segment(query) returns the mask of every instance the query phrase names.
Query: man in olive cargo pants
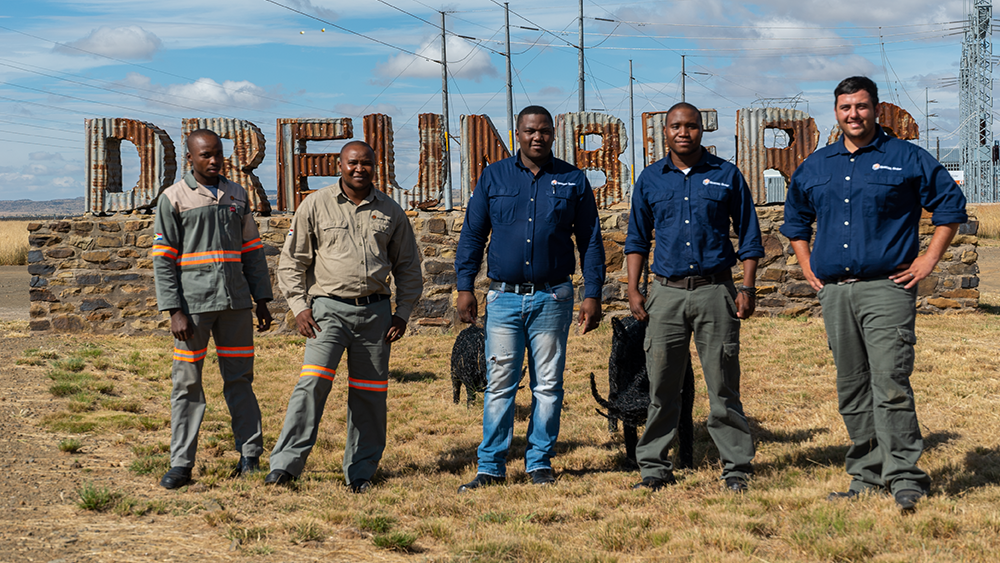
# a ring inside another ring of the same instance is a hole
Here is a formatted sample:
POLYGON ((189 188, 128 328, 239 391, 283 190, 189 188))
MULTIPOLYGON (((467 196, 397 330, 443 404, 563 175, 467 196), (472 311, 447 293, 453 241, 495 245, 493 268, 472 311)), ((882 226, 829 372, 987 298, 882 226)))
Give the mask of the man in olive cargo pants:
POLYGON ((244 188, 221 176, 224 157, 221 139, 211 130, 202 129, 192 132, 187 139, 187 159, 193 169, 182 180, 165 189, 159 198, 155 220, 155 241, 150 253, 154 269, 158 308, 171 314, 170 327, 175 339, 173 359, 171 405, 171 467, 159 484, 172 490, 189 483, 197 449, 197 436, 205 411, 205 396, 202 384, 202 371, 210 334, 215 340, 225 399, 231 415, 236 448, 241 457, 233 473, 241 475, 257 470, 263 447, 260 410, 252 388, 254 355, 251 298, 257 303, 258 330, 267 330, 273 321, 266 303, 272 299, 270 280, 262 245, 244 188))

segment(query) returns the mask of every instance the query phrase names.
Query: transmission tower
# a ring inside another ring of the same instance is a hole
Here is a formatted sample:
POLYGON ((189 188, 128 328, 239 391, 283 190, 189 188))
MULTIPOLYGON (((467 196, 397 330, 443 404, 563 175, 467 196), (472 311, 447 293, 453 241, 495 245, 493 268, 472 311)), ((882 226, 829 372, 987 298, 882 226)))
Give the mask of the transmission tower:
POLYGON ((992 0, 966 0, 968 16, 963 45, 960 75, 961 167, 964 172, 963 190, 970 203, 999 202, 994 172, 994 164, 991 159, 992 141, 992 95, 991 72, 992 67, 991 22, 992 0))

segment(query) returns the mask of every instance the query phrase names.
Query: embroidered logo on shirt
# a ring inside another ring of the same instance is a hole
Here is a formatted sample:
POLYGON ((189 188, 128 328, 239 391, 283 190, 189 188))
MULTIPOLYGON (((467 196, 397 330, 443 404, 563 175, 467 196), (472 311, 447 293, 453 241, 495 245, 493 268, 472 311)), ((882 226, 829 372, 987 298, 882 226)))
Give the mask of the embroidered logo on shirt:
POLYGON ((713 181, 707 178, 705 178, 702 183, 707 186, 708 185, 715 185, 725 187, 730 187, 730 185, 728 184, 713 181))
POLYGON ((293 235, 294 231, 294 229, 292 228, 290 228, 287 234, 287 236, 289 236, 293 235))
POLYGON ((237 212, 237 208, 235 206, 231 206, 230 209, 231 212, 237 212))
POLYGON ((872 170, 881 170, 898 171, 902 171, 902 168, 897 167, 893 167, 879 164, 880 163, 876 163, 872 165, 872 170))
POLYGON ((574 186, 575 188, 576 184, 574 183, 560 182, 554 179, 550 182, 552 186, 574 186))

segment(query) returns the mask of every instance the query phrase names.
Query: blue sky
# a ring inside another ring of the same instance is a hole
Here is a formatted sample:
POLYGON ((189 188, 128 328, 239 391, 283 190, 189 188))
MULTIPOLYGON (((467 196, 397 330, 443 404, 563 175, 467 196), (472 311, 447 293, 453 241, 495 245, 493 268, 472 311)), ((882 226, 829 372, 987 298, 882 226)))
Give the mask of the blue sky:
MULTIPOLYGON (((504 56, 504 28, 503 4, 487 0, 441 3, 430 0, 274 0, 288 8, 263 0, 140 2, 133 0, 33 0, 5 3, 0 15, 0 200, 72 198, 84 195, 84 119, 88 117, 128 117, 156 123, 179 144, 181 118, 227 116, 253 121, 267 136, 267 157, 257 172, 267 190, 275 190, 275 119, 282 117, 352 117, 359 137, 362 115, 381 111, 394 119, 397 182, 405 189, 417 183, 417 113, 441 112, 441 66, 413 55, 440 58, 440 10, 447 11, 450 117, 454 135, 461 114, 488 114, 501 132, 506 128, 504 56), (326 20, 330 25, 295 13, 288 7, 326 20), (379 40, 388 46, 344 31, 336 26, 379 40)), ((823 143, 834 124, 832 89, 842 77, 867 74, 879 84, 881 97, 910 111, 923 130, 925 87, 930 87, 932 124, 943 148, 955 146, 958 123, 958 87, 948 86, 958 74, 966 2, 920 0, 842 1, 780 0, 752 3, 706 0, 599 2, 585 0, 586 108, 616 115, 628 124, 628 64, 633 59, 636 122, 643 111, 663 110, 680 100, 681 53, 687 55, 686 101, 719 111, 720 130, 705 137, 726 159, 733 156, 736 111, 763 97, 803 96, 799 107, 816 118, 823 143)), ((554 114, 577 110, 578 0, 515 0, 510 2, 514 105, 542 104, 554 114)), ((137 156, 123 143, 126 189, 137 180, 137 156)), ((336 151, 338 143, 314 143, 309 152, 336 151)), ((453 144, 453 166, 457 173, 458 147, 453 144)))

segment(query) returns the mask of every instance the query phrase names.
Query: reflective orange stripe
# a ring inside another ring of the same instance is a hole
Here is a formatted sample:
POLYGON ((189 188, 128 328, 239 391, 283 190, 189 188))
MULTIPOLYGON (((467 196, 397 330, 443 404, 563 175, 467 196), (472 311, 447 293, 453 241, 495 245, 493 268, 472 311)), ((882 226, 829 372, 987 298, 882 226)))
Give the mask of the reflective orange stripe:
POLYGON ((246 253, 254 250, 263 248, 263 244, 259 237, 243 244, 242 247, 241 253, 246 253))
POLYGON ((217 251, 211 251, 185 254, 180 256, 177 263, 182 266, 222 262, 241 262, 240 251, 233 251, 219 250, 217 251))
POLYGON ((218 357, 254 357, 254 346, 242 347, 226 347, 216 346, 218 357))
POLYGON ((177 259, 178 251, 172 247, 164 245, 154 245, 152 248, 151 255, 155 257, 160 256, 168 258, 175 260, 177 259))
POLYGON ((303 365, 300 373, 300 377, 310 376, 324 378, 334 382, 336 372, 334 369, 330 369, 322 366, 314 365, 303 365))
POLYGON ((386 381, 376 381, 355 379, 348 376, 348 386, 356 389, 381 392, 387 392, 388 382, 386 381))
POLYGON ((204 359, 207 353, 207 348, 195 351, 183 350, 175 347, 173 358, 175 360, 188 362, 190 363, 194 363, 204 359))

